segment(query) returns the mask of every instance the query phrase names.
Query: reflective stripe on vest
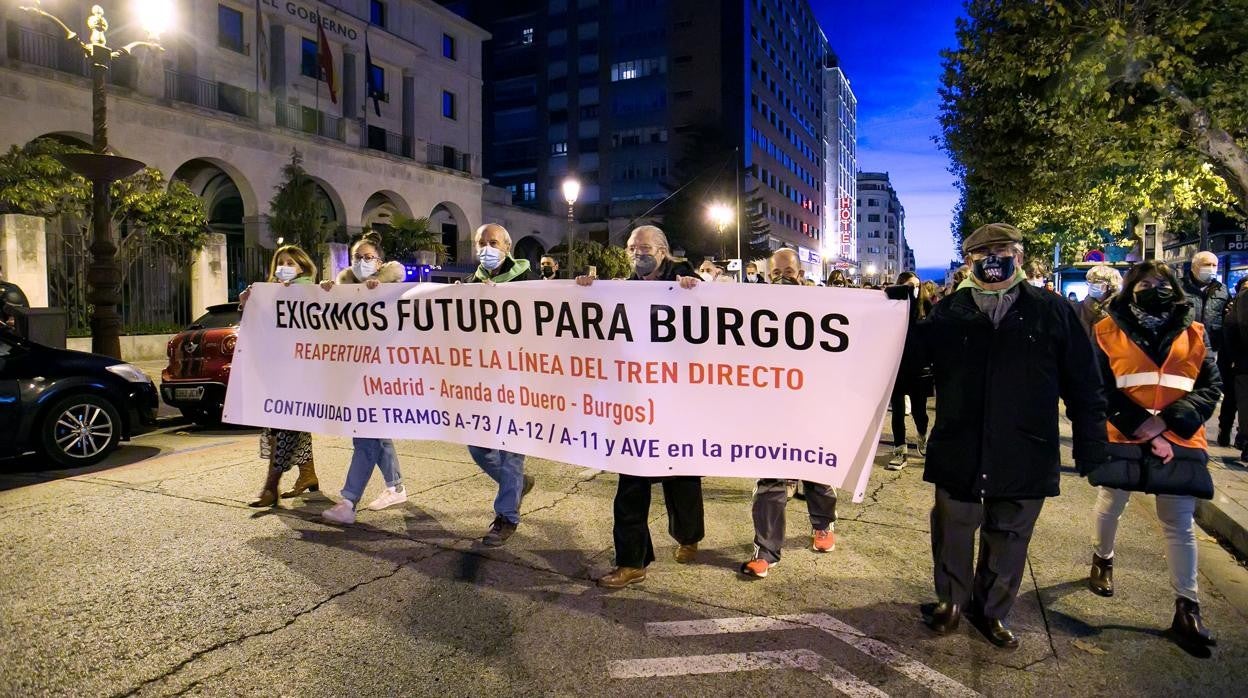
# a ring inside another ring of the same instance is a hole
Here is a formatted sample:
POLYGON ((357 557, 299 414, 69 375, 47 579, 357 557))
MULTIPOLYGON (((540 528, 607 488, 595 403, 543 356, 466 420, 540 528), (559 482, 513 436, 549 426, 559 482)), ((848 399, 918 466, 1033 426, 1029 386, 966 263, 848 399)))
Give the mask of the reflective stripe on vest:
POLYGON ((1118 388, 1125 388, 1143 386, 1158 386, 1172 388, 1188 392, 1192 391, 1195 387, 1195 379, 1189 378, 1185 376, 1166 374, 1159 372, 1144 372, 1116 377, 1116 383, 1118 388))
MULTIPOLYGON (((1097 343, 1105 353, 1114 376, 1117 389, 1150 414, 1157 415, 1168 406, 1194 390, 1206 353, 1203 324, 1195 322, 1175 337, 1165 361, 1160 367, 1119 327, 1112 317, 1106 317, 1096 324, 1095 329, 1097 343)), ((1185 439, 1168 430, 1163 433, 1166 439, 1180 446, 1207 449, 1205 432, 1203 426, 1191 437, 1185 439)), ((1143 439, 1136 439, 1122 433, 1111 424, 1107 423, 1108 440, 1117 443, 1142 443, 1143 439)))

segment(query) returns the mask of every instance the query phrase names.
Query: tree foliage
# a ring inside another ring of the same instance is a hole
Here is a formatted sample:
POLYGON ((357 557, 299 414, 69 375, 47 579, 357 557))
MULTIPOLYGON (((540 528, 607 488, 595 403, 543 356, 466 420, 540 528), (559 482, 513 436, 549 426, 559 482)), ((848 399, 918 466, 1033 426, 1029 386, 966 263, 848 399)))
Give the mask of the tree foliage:
MULTIPOLYGON (((734 208, 737 194, 734 163, 739 156, 735 142, 721 126, 702 123, 683 135, 684 145, 681 156, 673 168, 674 177, 666 186, 673 195, 661 206, 662 218, 659 225, 665 232, 673 249, 683 249, 691 260, 705 257, 736 256, 738 221, 729 222, 721 237, 715 224, 708 217, 708 207, 717 202, 734 208)), ((764 258, 771 253, 767 245, 769 224, 761 212, 761 200, 756 189, 742 193, 742 210, 736 212, 741 231, 741 253, 747 260, 764 258)))
MULTIPOLYGON (((622 247, 607 245, 591 240, 579 237, 573 242, 578 270, 573 273, 581 273, 590 266, 596 267, 597 276, 601 279, 623 279, 632 274, 631 264, 626 251, 622 247)), ((567 262, 567 243, 560 243, 546 252, 559 261, 561 268, 567 270, 571 269, 567 262)))
POLYGON ((442 234, 432 230, 427 217, 410 218, 401 214, 396 214, 392 219, 388 230, 384 233, 383 241, 389 255, 395 259, 414 259, 417 252, 432 252, 437 260, 433 264, 442 264, 448 257, 448 248, 442 241, 442 234))
MULTIPOLYGON (((204 204, 182 181, 168 182, 156 168, 144 168, 134 175, 115 182, 110 186, 112 223, 120 230, 119 257, 125 262, 133 261, 146 247, 156 245, 182 263, 189 264, 191 254, 206 245, 209 232, 204 204)), ((0 211, 45 217, 68 216, 75 218, 85 231, 92 226, 91 182, 67 169, 53 156, 86 151, 81 147, 42 137, 21 147, 13 146, 0 160, 0 211)), ((83 253, 90 242, 89 236, 82 236, 83 253)))
POLYGON ((1025 229, 1044 229, 1045 243, 1064 242, 1064 249, 1085 248, 1119 235, 1127 218, 1145 209, 1165 218, 1204 205, 1219 210, 1248 209, 1248 0, 970 0, 967 18, 958 22, 958 48, 944 52, 941 146, 951 155, 962 189, 953 232, 958 241, 976 226, 997 219, 1011 220, 1025 229))
POLYGON ((269 226, 274 238, 282 238, 287 244, 294 243, 313 254, 320 250, 335 230, 332 213, 326 209, 325 203, 319 195, 317 184, 304 168, 302 156, 298 150, 292 149, 290 161, 282 168, 283 181, 275 187, 275 193, 270 202, 269 226))

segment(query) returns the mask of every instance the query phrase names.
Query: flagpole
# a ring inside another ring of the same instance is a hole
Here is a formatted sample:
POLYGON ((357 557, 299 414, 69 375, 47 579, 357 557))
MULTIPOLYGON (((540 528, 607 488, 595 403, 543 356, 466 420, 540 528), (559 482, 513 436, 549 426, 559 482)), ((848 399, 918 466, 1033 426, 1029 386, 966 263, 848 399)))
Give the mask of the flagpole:
POLYGON ((255 41, 256 67, 255 85, 256 101, 256 119, 259 115, 259 103, 261 91, 261 36, 263 29, 260 0, 256 0, 255 5, 256 19, 255 23, 256 31, 255 41))
MULTIPOLYGON (((365 79, 365 101, 362 107, 364 123, 364 131, 363 135, 365 148, 371 143, 369 131, 368 100, 371 84, 370 65, 367 59, 368 55, 368 24, 365 24, 365 29, 364 33, 366 49, 366 55, 364 75, 365 79)), ((344 98, 345 96, 345 87, 344 89, 344 98)))

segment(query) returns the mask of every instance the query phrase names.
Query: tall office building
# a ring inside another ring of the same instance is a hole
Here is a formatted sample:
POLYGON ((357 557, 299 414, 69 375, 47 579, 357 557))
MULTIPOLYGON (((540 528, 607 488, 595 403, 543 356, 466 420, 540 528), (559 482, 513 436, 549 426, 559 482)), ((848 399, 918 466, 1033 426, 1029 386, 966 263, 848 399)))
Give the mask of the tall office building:
MULTIPOLYGON (((737 148, 743 205, 749 191, 770 228, 770 245, 795 247, 810 272, 820 271, 825 225, 824 67, 829 53, 826 39, 805 0, 750 0, 739 4, 685 0, 509 0, 447 0, 443 3, 492 33, 484 48, 484 173, 491 183, 509 189, 515 203, 556 213, 566 210, 559 183, 569 175, 583 183, 575 213, 581 228, 618 244, 637 220, 657 219, 663 210, 651 210, 677 186, 676 167, 691 137, 707 123, 723 130, 737 148)), ((724 152, 728 182, 733 176, 731 145, 724 152)))
POLYGON ((900 272, 913 268, 913 255, 909 253, 905 237, 905 211, 891 184, 888 173, 859 172, 857 176, 857 189, 858 259, 864 281, 875 284, 892 283, 900 272))
POLYGON ((856 98, 835 54, 829 51, 826 57, 824 71, 824 99, 825 195, 823 228, 827 233, 823 250, 824 258, 837 268, 856 276, 860 273, 858 266, 857 223, 857 109, 856 98))

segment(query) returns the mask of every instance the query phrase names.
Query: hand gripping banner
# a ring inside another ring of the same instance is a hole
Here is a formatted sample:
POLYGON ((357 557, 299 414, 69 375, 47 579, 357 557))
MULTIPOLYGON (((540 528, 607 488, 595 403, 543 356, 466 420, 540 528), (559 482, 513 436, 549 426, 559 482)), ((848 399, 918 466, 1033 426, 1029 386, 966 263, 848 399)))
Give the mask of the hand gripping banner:
POLYGON ((690 290, 669 282, 601 281, 582 288, 569 281, 536 281, 488 285, 397 284, 336 286, 330 292, 313 285, 256 284, 247 305, 234 354, 224 413, 227 422, 356 437, 439 440, 500 449, 599 469, 642 476, 692 475, 798 479, 852 488, 855 503, 863 498, 907 329, 907 305, 872 290, 743 284, 701 284, 690 290))

